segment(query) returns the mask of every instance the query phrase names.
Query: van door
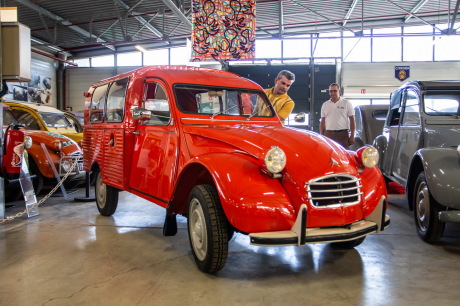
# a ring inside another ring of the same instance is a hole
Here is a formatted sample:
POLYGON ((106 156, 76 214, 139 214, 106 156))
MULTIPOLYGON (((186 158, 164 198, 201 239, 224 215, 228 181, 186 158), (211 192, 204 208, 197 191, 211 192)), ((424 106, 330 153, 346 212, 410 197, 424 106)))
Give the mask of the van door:
POLYGON ((104 181, 110 185, 122 189, 125 187, 123 185, 125 173, 124 164, 125 159, 124 150, 124 135, 123 122, 125 111, 126 92, 129 78, 123 78, 112 83, 108 90, 106 104, 103 112, 92 112, 91 115, 97 116, 102 114, 104 123, 103 144, 103 162, 104 171, 102 172, 104 181))
POLYGON ((145 83, 144 98, 141 107, 151 111, 152 115, 150 120, 140 121, 137 124, 135 135, 135 144, 131 170, 130 183, 130 188, 151 198, 151 200, 164 207, 166 207, 172 194, 176 173, 176 168, 178 157, 178 133, 171 115, 170 108, 171 99, 166 90, 167 86, 159 80, 150 80, 145 83))
POLYGON ((420 142, 421 140, 420 103, 418 95, 415 91, 409 89, 406 93, 405 101, 403 103, 403 110, 401 122, 395 145, 395 151, 392 171, 392 175, 405 185, 408 177, 410 165, 414 154, 421 146, 420 142))

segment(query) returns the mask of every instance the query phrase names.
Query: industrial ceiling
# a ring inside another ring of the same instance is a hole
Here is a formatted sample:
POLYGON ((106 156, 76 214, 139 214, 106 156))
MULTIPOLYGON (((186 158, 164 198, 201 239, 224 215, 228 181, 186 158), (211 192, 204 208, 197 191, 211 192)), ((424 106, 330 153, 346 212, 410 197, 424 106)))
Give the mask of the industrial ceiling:
MULTIPOLYGON (((140 44, 149 49, 173 46, 184 46, 191 34, 192 26, 191 6, 196 0, 21 0, 0 0, 1 7, 18 7, 18 21, 31 29, 32 48, 56 55, 60 54, 76 58, 108 54, 118 52, 135 51, 134 46, 140 44)), ((278 0, 256 0, 256 39, 293 37, 299 35, 327 32, 348 31, 358 36, 364 30, 372 28, 393 27, 405 25, 430 25, 440 33, 452 35, 457 35, 455 24, 460 0, 278 0), (434 25, 444 24, 443 28, 434 25)), ((244 2, 248 0, 238 0, 244 2)))

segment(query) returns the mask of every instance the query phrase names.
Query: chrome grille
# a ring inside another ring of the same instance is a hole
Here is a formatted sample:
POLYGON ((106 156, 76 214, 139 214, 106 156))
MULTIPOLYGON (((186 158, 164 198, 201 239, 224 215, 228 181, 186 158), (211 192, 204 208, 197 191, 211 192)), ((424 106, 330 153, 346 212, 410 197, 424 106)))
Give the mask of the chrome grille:
POLYGON ((306 183, 305 187, 309 198, 312 204, 317 207, 336 207, 346 205, 351 205, 359 203, 361 199, 361 187, 360 180, 354 176, 345 174, 335 174, 314 179, 306 183))

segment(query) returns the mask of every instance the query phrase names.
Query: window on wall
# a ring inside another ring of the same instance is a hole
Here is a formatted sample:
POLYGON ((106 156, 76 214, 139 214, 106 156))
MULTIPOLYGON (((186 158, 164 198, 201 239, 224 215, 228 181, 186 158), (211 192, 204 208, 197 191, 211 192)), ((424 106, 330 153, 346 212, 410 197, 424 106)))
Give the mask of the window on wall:
POLYGON ((114 61, 114 55, 109 55, 105 56, 91 57, 91 66, 94 67, 101 67, 114 66, 115 62, 114 61))
POLYGON ((261 58, 281 58, 281 40, 256 40, 255 47, 255 57, 260 59, 261 58))
POLYGON ((142 53, 140 52, 131 52, 127 53, 118 53, 117 56, 117 65, 120 66, 142 66, 142 53))
POLYGON ((313 57, 341 57, 341 40, 336 38, 340 36, 340 32, 335 32, 331 33, 321 33, 318 39, 312 39, 313 49, 313 57))
MULTIPOLYGON (((447 24, 438 24, 435 32, 437 36, 435 37, 434 44, 435 49, 434 52, 434 61, 460 60, 460 54, 458 51, 458 46, 460 46, 460 36, 456 35, 439 35, 442 33, 438 29, 444 30, 450 26, 447 24)), ((454 29, 460 27, 460 23, 456 23, 454 26, 454 29)))
MULTIPOLYGON (((355 37, 354 33, 347 32, 344 33, 343 46, 344 50, 343 51, 343 62, 371 62, 371 39, 368 37, 355 37)), ((370 34, 370 29, 363 32, 365 36, 370 34)))
POLYGON ((311 40, 309 39, 289 39, 282 41, 283 51, 283 57, 286 58, 301 58, 310 57, 311 55, 311 40))
POLYGON ((403 29, 405 37, 403 39, 403 61, 431 61, 433 58, 433 40, 432 36, 419 36, 424 33, 424 35, 433 33, 433 26, 415 26, 413 27, 404 27, 403 29))
POLYGON ((401 54, 402 48, 401 41, 401 37, 385 37, 385 35, 389 36, 394 35, 401 35, 401 28, 397 28, 377 29, 372 30, 373 39, 372 37, 372 61, 402 61, 401 54))
POLYGON ((149 51, 144 53, 144 65, 168 65, 169 63, 169 53, 168 49, 158 49, 160 50, 155 50, 149 51))
POLYGON ((191 56, 191 52, 190 48, 184 47, 178 47, 176 48, 171 48, 170 51, 170 64, 173 65, 187 65, 190 61, 191 56))
POLYGON ((74 63, 78 65, 78 67, 90 67, 90 59, 88 58, 84 58, 82 59, 77 59, 73 61, 74 63))

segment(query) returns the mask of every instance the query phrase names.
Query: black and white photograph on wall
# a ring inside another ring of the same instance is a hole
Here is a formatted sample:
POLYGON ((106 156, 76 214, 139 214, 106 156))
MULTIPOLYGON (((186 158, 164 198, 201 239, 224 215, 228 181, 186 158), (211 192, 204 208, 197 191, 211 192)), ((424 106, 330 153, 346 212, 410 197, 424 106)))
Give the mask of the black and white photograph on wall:
POLYGON ((30 102, 42 104, 50 104, 51 102, 52 91, 51 78, 45 76, 41 76, 37 74, 32 74, 31 81, 27 83, 25 82, 8 82, 8 93, 4 96, 5 100, 10 101, 15 101, 30 102))

